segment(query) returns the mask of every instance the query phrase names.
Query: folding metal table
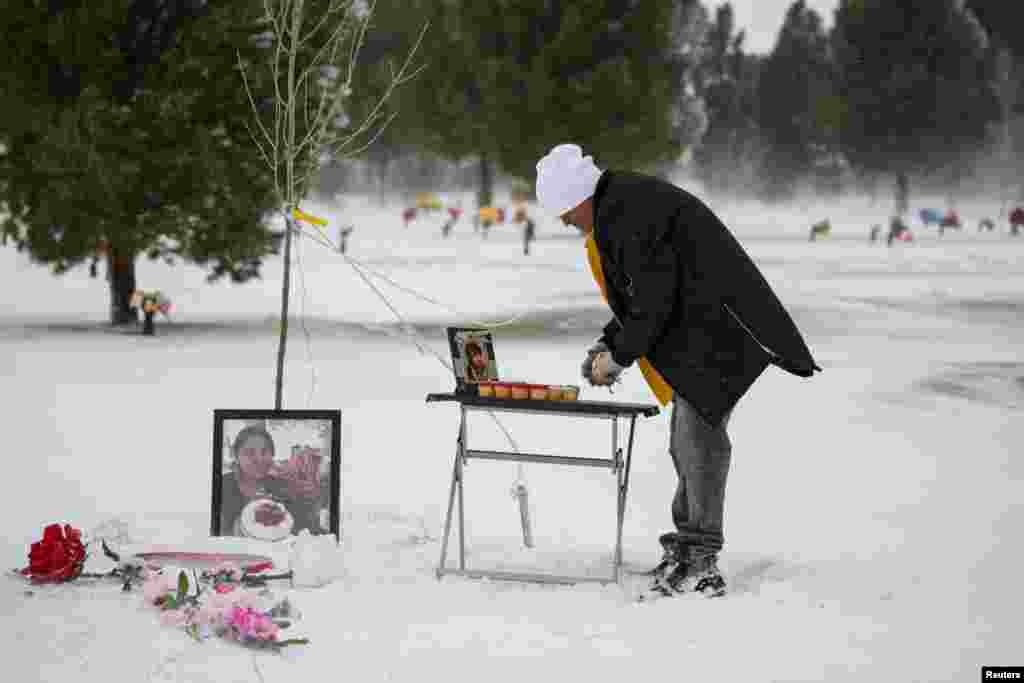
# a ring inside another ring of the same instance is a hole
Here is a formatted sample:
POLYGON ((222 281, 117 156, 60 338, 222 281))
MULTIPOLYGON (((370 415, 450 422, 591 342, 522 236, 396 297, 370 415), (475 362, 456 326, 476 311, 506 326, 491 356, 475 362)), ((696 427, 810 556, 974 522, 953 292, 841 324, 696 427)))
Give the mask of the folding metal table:
POLYGON ((576 400, 540 400, 487 397, 458 393, 431 393, 426 396, 426 402, 457 402, 461 408, 453 470, 439 564, 436 573, 438 579, 447 574, 478 578, 570 584, 581 582, 617 583, 620 578, 622 559, 622 534, 636 421, 638 416, 653 416, 659 413, 658 405, 576 400), (468 460, 473 459, 543 463, 561 465, 609 468, 617 476, 617 528, 611 577, 574 576, 476 569, 467 569, 465 557, 464 468, 468 460), (611 458, 598 458, 472 449, 467 445, 467 414, 472 411, 556 415, 610 420, 611 426, 611 458), (458 494, 459 562, 457 569, 445 566, 456 494, 458 494), (629 419, 629 431, 625 455, 619 444, 619 418, 629 419))

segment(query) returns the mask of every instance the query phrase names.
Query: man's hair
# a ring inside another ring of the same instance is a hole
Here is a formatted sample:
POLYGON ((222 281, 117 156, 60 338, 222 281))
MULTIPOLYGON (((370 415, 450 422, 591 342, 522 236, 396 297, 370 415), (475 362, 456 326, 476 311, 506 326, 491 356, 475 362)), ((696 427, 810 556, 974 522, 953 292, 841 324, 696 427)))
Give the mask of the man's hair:
POLYGON ((481 345, 478 341, 474 340, 470 340, 465 343, 464 348, 467 355, 481 354, 483 353, 483 349, 481 345))

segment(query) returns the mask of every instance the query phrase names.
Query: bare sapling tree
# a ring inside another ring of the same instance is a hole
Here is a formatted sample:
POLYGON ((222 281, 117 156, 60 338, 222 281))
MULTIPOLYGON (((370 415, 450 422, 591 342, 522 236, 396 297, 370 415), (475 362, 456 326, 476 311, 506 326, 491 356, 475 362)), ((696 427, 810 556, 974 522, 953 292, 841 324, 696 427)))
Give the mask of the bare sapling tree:
POLYGON ((427 30, 426 23, 402 61, 388 63, 387 81, 360 121, 351 121, 352 88, 360 50, 365 44, 377 0, 263 0, 262 32, 253 37, 259 46, 268 50, 270 66, 250 64, 238 53, 239 70, 257 123, 248 130, 262 157, 274 173, 274 185, 284 225, 284 266, 275 388, 275 409, 282 409, 283 375, 287 341, 292 238, 300 232, 298 209, 324 161, 357 156, 377 139, 397 113, 384 108, 395 89, 415 76, 422 67, 413 69, 413 59, 427 30))

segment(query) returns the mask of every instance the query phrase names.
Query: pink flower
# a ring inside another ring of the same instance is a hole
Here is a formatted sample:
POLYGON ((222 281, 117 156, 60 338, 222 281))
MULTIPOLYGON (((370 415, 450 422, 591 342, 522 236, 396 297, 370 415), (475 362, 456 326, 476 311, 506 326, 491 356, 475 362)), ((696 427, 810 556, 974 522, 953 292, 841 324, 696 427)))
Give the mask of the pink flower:
POLYGON ((279 632, 280 628, 270 617, 264 614, 258 614, 253 621, 253 636, 260 640, 265 640, 269 641, 276 640, 279 632))
POLYGON ((237 632, 239 638, 244 640, 249 639, 263 640, 265 641, 276 640, 280 628, 269 616, 250 607, 234 607, 225 622, 237 632))
POLYGON ((225 622, 236 629, 242 637, 248 637, 253 630, 253 619, 256 611, 251 608, 237 607, 230 609, 225 622))
POLYGON ((194 623, 213 626, 221 625, 224 621, 224 611, 205 606, 200 608, 193 617, 194 623))
POLYGON ((177 583, 176 578, 166 574, 154 574, 149 574, 143 585, 143 593, 144 599, 147 605, 153 605, 157 599, 162 597, 168 593, 175 594, 177 590, 177 583))
POLYGON ((160 584, 154 581, 146 581, 143 586, 143 598, 145 603, 150 606, 154 605, 157 599, 163 596, 165 592, 160 584))
POLYGON ((232 599, 234 605, 237 606, 250 609, 255 609, 259 603, 259 599, 254 591, 250 590, 237 590, 227 595, 232 599))
POLYGON ((188 616, 184 610, 174 609, 167 610, 163 610, 159 617, 162 624, 169 626, 184 626, 188 620, 188 616))
POLYGON ((215 592, 206 596, 205 605, 210 608, 213 609, 223 610, 233 606, 229 595, 215 592))
POLYGON ((225 582, 219 582, 215 584, 214 589, 217 593, 222 594, 229 593, 235 590, 236 586, 233 584, 225 582))
POLYGON ((225 561, 215 566, 212 572, 215 575, 223 575, 232 580, 238 580, 241 575, 241 569, 237 564, 225 561))
POLYGON ((207 594, 204 600, 205 605, 210 609, 221 613, 226 619, 235 608, 255 608, 258 603, 258 597, 250 590, 238 588, 228 593, 212 592, 207 594))

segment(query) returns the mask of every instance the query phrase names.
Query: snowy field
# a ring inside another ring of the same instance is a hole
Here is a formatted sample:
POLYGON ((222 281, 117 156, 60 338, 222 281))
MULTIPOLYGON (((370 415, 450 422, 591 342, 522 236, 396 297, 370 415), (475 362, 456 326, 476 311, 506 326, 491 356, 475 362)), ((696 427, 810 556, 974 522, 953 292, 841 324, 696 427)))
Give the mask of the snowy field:
MULTIPOLYGON (((436 577, 458 415, 455 404, 426 404, 426 393, 451 390, 452 376, 432 353, 421 354, 395 324, 395 316, 340 256, 306 239, 297 244, 284 408, 341 409, 344 576, 326 588, 292 591, 313 644, 273 656, 214 641, 197 644, 112 584, 91 582, 32 590, 13 577, 0 582, 0 614, 10 681, 548 681, 567 675, 584 681, 977 681, 981 665, 1020 665, 1024 508, 1024 248, 1001 221, 995 233, 977 233, 977 220, 999 209, 979 201, 960 205, 966 229, 942 236, 913 222, 914 243, 868 244, 869 225, 886 222, 885 209, 846 199, 829 206, 710 202, 748 249, 793 315, 824 372, 806 381, 770 368, 737 407, 730 424, 733 452, 721 561, 732 592, 721 600, 672 599, 641 606, 631 600, 632 585, 545 586, 436 577), (832 236, 808 243, 808 226, 829 216, 832 236)), ((8 246, 0 254, 0 372, 8 487, 0 505, 5 527, 0 550, 5 568, 21 567, 45 524, 60 521, 137 545, 203 543, 208 529, 214 408, 272 408, 282 261, 271 259, 259 283, 205 285, 200 269, 139 262, 139 287, 162 289, 176 304, 171 323, 158 320, 156 337, 119 334, 106 329, 107 283, 81 269, 57 279, 8 246)), ((399 204, 351 198, 342 204, 305 207, 330 219, 329 234, 354 224, 348 254, 377 273, 457 310, 441 307, 373 279, 432 352, 447 357, 442 326, 523 317, 495 331, 498 366, 504 377, 550 383, 578 383, 579 362, 608 316, 585 264, 582 242, 554 221, 540 220, 531 256, 523 256, 517 226, 499 226, 483 241, 465 218, 444 241, 438 215, 402 227, 399 204)), ((523 548, 517 505, 508 492, 519 474, 514 464, 473 461, 466 472, 468 566, 599 574, 609 569, 614 541, 615 477, 605 470, 525 465, 536 548, 523 548)), ((675 475, 667 452, 668 411, 638 423, 624 538, 625 563, 640 570, 658 562, 657 535, 667 530, 675 475)), ((604 456, 608 448, 607 428, 587 420, 501 415, 521 450, 604 456)), ((637 370, 630 369, 615 394, 584 386, 584 399, 653 402, 637 370)), ((478 415, 471 424, 477 446, 508 447, 493 423, 478 415)))

